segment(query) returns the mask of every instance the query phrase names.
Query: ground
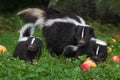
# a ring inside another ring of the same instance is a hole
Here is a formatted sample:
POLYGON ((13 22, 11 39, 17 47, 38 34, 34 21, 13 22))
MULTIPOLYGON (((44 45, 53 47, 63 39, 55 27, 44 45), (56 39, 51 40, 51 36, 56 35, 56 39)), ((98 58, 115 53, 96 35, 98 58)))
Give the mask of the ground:
POLYGON ((42 50, 43 52, 39 60, 34 62, 34 63, 25 62, 22 60, 16 59, 12 57, 13 53, 14 50, 17 43, 17 41, 19 37, 19 30, 24 23, 19 17, 15 16, 10 16, 12 17, 0 17, 0 45, 4 45, 7 49, 7 52, 0 54, 0 80, 119 80, 120 78, 120 63, 116 62, 112 62, 110 59, 111 56, 116 55, 120 55, 120 41, 119 37, 118 39, 114 37, 114 34, 119 33, 118 30, 119 29, 117 25, 102 25, 98 23, 94 22, 91 23, 93 26, 97 35, 97 39, 98 38, 107 42, 109 47, 113 48, 112 49, 112 52, 109 53, 107 58, 105 62, 103 63, 97 63, 97 67, 86 71, 82 71, 80 68, 80 66, 86 58, 86 55, 82 56, 82 58, 80 59, 71 58, 73 59, 67 59, 62 56, 56 57, 58 56, 51 56, 47 50, 45 44, 45 40, 43 36, 42 37, 42 33, 40 30, 36 30, 35 34, 34 35, 43 39, 44 45, 43 49, 42 50), (116 40, 116 42, 112 42, 112 38, 116 40))

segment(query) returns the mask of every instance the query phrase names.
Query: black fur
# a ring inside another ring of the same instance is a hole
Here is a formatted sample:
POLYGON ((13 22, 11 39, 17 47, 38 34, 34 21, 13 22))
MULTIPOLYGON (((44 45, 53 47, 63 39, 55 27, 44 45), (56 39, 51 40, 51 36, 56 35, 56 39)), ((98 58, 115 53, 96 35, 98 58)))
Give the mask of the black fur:
POLYGON ((24 19, 26 23, 35 23, 35 21, 39 18, 36 16, 31 15, 31 13, 26 13, 23 18, 24 19))
POLYGON ((75 31, 74 32, 75 28, 76 27, 72 27, 75 25, 71 24, 68 24, 64 23, 60 24, 62 23, 56 23, 51 27, 47 28, 45 26, 43 29, 43 33, 46 39, 47 46, 49 49, 51 53, 56 53, 57 55, 62 54, 63 50, 64 47, 71 44, 76 45, 77 43, 75 40, 75 35, 74 37, 75 31), (64 28, 65 27, 67 28, 64 28))

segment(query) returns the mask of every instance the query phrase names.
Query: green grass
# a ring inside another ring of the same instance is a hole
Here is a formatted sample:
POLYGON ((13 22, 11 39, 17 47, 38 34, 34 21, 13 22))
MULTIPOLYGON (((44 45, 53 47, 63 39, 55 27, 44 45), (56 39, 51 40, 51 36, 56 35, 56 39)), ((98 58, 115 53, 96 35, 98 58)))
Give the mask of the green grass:
MULTIPOLYGON (((42 54, 36 64, 28 63, 30 62, 25 62, 22 60, 16 59, 12 57, 14 50, 15 47, 17 43, 17 41, 19 37, 19 32, 18 32, 21 26, 24 24, 21 19, 15 16, 10 17, 6 18, 0 17, 0 18, 2 21, 0 25, 0 45, 3 45, 9 50, 3 54, 0 54, 0 80, 120 80, 120 63, 110 61, 110 57, 113 55, 120 55, 120 39, 115 39, 118 41, 115 43, 107 44, 112 48, 112 52, 108 54, 108 56, 105 62, 105 64, 98 63, 96 68, 91 69, 87 71, 82 71, 80 68, 80 66, 85 59, 86 59, 86 55, 82 56, 82 57, 80 60, 73 58, 70 60, 71 59, 67 59, 62 56, 56 57, 58 56, 51 56, 48 52, 45 46, 45 40, 40 31, 41 30, 36 30, 35 34, 34 35, 43 39, 43 42, 44 46, 42 50, 43 51, 42 54), (11 18, 13 18, 12 20, 11 22, 11 18)), ((106 33, 104 30, 104 33, 100 31, 98 27, 96 27, 97 25, 102 26, 104 25, 102 25, 94 23, 91 24, 95 26, 95 29, 98 36, 98 38, 103 39, 101 40, 111 41, 111 39, 115 37, 113 37, 114 31, 116 34, 115 29, 111 34, 109 27, 106 31, 106 33)), ((104 27, 106 27, 105 24, 104 27)), ((116 27, 118 26, 113 26, 116 27)))

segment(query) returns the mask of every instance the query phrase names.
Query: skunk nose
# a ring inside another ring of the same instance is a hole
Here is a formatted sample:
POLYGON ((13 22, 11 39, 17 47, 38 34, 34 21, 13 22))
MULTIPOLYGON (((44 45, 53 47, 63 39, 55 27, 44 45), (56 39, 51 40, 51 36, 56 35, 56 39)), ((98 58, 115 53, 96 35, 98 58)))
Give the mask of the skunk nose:
POLYGON ((95 61, 99 61, 99 60, 98 56, 94 56, 93 59, 95 61))
POLYGON ((98 59, 98 56, 94 56, 94 59, 98 59))
POLYGON ((28 48, 29 51, 34 51, 34 47, 31 45, 29 45, 28 48))
POLYGON ((84 39, 82 39, 77 43, 84 45, 86 42, 84 39))

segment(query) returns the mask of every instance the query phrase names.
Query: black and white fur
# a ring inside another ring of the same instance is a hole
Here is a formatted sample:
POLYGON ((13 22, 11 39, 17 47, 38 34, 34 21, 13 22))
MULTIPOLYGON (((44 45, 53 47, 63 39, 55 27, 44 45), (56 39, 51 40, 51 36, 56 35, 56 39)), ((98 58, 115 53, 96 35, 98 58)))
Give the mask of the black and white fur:
POLYGON ((95 37, 94 31, 93 28, 92 29, 89 25, 88 26, 82 18, 74 15, 67 15, 57 14, 52 16, 51 16, 44 18, 46 19, 42 18, 38 19, 38 20, 35 24, 35 25, 40 23, 40 26, 42 26, 43 33, 46 39, 47 46, 49 49, 51 53, 55 53, 55 54, 59 55, 63 53, 64 47, 68 46, 69 45, 79 45, 77 44, 83 45, 87 44, 87 41, 88 43, 91 37, 95 37))
POLYGON ((75 57, 79 58, 84 54, 88 54, 86 55, 95 61, 95 62, 100 61, 105 61, 105 60, 107 57, 107 45, 104 41, 94 38, 90 38, 92 39, 88 42, 89 43, 83 46, 79 45, 75 46, 73 45, 69 45, 64 48, 64 52, 63 55, 67 57, 75 57))
MULTIPOLYGON (((39 15, 39 17, 37 21, 35 21, 35 26, 38 25, 42 28, 43 33, 46 39, 47 45, 47 46, 52 54, 53 53, 54 53, 58 55, 62 54, 65 47, 69 45, 76 45, 78 44, 83 45, 87 44, 87 43, 90 39, 91 37, 95 37, 94 31, 92 27, 89 26, 91 25, 87 25, 83 18, 82 18, 79 16, 71 14, 53 13, 55 14, 47 15, 50 13, 45 10, 39 9, 45 14, 39 15)), ((32 15, 36 13, 31 13, 31 15, 32 15)), ((28 11, 27 15, 29 13, 28 11)))
POLYGON ((13 57, 17 58, 17 57, 21 59, 21 60, 30 61, 32 62, 33 59, 38 58, 39 58, 39 57, 41 54, 42 43, 41 39, 33 37, 32 34, 33 36, 34 29, 33 24, 29 23, 25 25, 24 25, 20 31, 20 35, 19 40, 14 51, 13 57))

